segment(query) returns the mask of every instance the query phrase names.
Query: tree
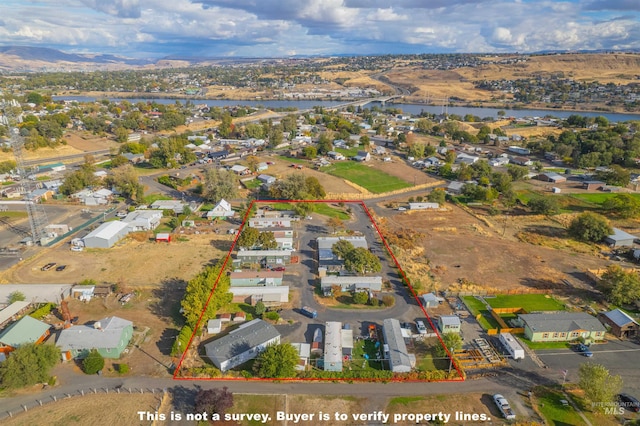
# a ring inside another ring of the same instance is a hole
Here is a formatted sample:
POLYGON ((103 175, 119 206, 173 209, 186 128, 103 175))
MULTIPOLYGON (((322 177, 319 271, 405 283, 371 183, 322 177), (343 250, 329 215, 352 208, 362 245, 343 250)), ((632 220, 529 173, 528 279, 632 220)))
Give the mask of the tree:
POLYGON ((349 253, 355 249, 354 245, 350 241, 341 239, 332 246, 332 254, 336 256, 341 259, 345 259, 349 253))
POLYGON ((259 160, 257 156, 253 155, 250 155, 246 158, 247 166, 251 171, 252 172, 256 172, 259 164, 259 160))
POLYGON ((349 252, 346 256, 344 264, 346 269, 351 272, 363 275, 368 272, 373 273, 379 272, 381 269, 381 264, 379 258, 368 250, 362 247, 358 247, 349 252))
POLYGON ((583 212, 572 220, 568 228, 569 235, 578 240, 588 242, 599 242, 605 237, 612 234, 613 230, 608 220, 604 217, 598 214, 590 212, 583 212))
POLYGON ((363 291, 356 291, 353 295, 353 299, 354 303, 359 304, 366 304, 368 301, 368 296, 367 292, 363 291))
POLYGON ((327 195, 323 187, 315 176, 310 176, 305 179, 306 189, 307 193, 309 197, 308 199, 322 199, 327 195))
POLYGON ((104 357, 95 349, 92 349, 85 359, 83 360, 82 365, 83 371, 87 374, 91 375, 97 373, 103 369, 105 365, 104 357))
POLYGON ((231 393, 226 386, 222 388, 210 389, 206 390, 201 388, 195 396, 194 405, 195 411, 201 413, 205 412, 210 414, 219 414, 222 419, 225 413, 231 408, 233 407, 234 401, 232 391, 231 393))
POLYGON ((230 281, 225 271, 221 269, 221 264, 206 267, 200 274, 190 280, 185 291, 185 295, 181 302, 181 305, 186 323, 193 329, 196 325, 201 314, 206 318, 215 318, 217 311, 231 302, 233 296, 229 291, 230 281), (215 292, 211 293, 215 285, 215 292), (204 307, 209 299, 209 303, 204 307))
POLYGON ((625 218, 634 218, 640 216, 640 200, 629 194, 618 194, 613 197, 606 200, 603 204, 603 208, 613 214, 625 218))
POLYGON ((0 386, 4 388, 13 389, 29 386, 48 381, 50 371, 59 361, 61 356, 59 348, 53 345, 45 344, 47 345, 24 344, 13 351, 9 357, 2 363, 0 363, 0 386))
MULTIPOLYGON (((319 199, 323 198, 326 194, 323 188, 316 177, 306 177, 302 174, 291 174, 285 178, 277 181, 271 186, 270 191, 271 196, 275 199, 288 200, 302 200, 319 199)), ((296 206, 301 205, 307 205, 302 207, 311 211, 313 207, 306 203, 297 203, 296 206)))
POLYGON ((270 231, 259 232, 258 240, 258 244, 262 250, 272 250, 277 248, 277 243, 275 239, 274 233, 270 231))
POLYGON ((314 159, 317 155, 317 148, 313 146, 308 146, 304 148, 303 149, 303 155, 308 159, 314 159))
POLYGON ((325 154, 333 149, 333 144, 332 144, 330 135, 324 132, 320 134, 317 144, 317 150, 318 154, 325 155, 325 154))
POLYGON ((551 197, 537 197, 530 200, 527 205, 533 213, 540 214, 548 215, 557 214, 559 211, 559 207, 558 203, 556 199, 551 197))
POLYGON ((630 181, 630 171, 618 165, 613 165, 607 170, 596 174, 597 179, 599 179, 605 182, 609 185, 624 186, 628 185, 630 181))
POLYGON ((176 356, 180 355, 185 351, 193 333, 192 328, 185 324, 181 329, 172 346, 171 353, 172 356, 176 356))
POLYGON ((266 308, 263 302, 262 301, 258 301, 254 307, 254 311, 256 316, 260 317, 265 313, 266 309, 266 308))
POLYGON ((331 228, 335 234, 338 228, 339 229, 343 229, 345 227, 344 223, 340 218, 336 217, 332 217, 327 220, 327 226, 331 228))
POLYGON ((202 193, 203 198, 212 202, 217 202, 224 198, 225 199, 231 199, 236 198, 237 194, 238 182, 236 175, 223 169, 211 168, 207 168, 204 174, 204 179, 202 193))
POLYGON ((18 291, 13 291, 15 292, 10 293, 8 298, 9 304, 11 304, 18 301, 24 301, 26 300, 26 296, 22 292, 18 291))
POLYGON ((507 167, 507 171, 511 177, 513 181, 515 181, 523 179, 529 172, 528 168, 524 166, 514 165, 508 165, 507 167))
POLYGON ((640 299, 640 277, 636 271, 626 271, 617 265, 611 265, 601 277, 599 285, 607 300, 616 305, 623 305, 630 304, 640 299))
POLYGON ((437 188, 433 190, 427 195, 427 200, 430 202, 436 202, 440 204, 441 205, 445 203, 446 199, 446 192, 442 189, 437 188))
POLYGON ((258 376, 265 378, 282 378, 295 376, 296 371, 295 366, 297 365, 299 358, 297 350, 289 343, 281 343, 276 345, 272 345, 266 348, 259 356, 254 365, 254 370, 258 376))
POLYGON ((258 245, 260 235, 260 231, 256 228, 245 226, 236 243, 241 247, 249 248, 258 245))
MULTIPOLYGON (((452 355, 461 348, 463 343, 462 339, 458 333, 451 332, 442 334, 442 340, 444 344, 452 355)), ((438 356, 443 357, 448 356, 443 346, 439 344, 436 348, 436 352, 438 356)))
POLYGON ((222 117, 221 118, 221 123, 218 128, 218 132, 222 138, 226 138, 230 136, 233 130, 233 126, 232 119, 231 115, 228 113, 224 113, 222 117))
POLYGON ((132 164, 126 164, 112 170, 112 172, 106 179, 107 184, 111 185, 117 189, 124 197, 134 200, 138 199, 139 190, 142 186, 138 179, 138 174, 132 164))
POLYGON ((616 395, 621 391, 623 384, 622 378, 618 375, 614 376, 610 375, 608 369, 602 365, 590 363, 582 363, 579 368, 579 380, 578 385, 584 392, 585 397, 589 402, 598 402, 591 407, 601 411, 615 401, 616 395))

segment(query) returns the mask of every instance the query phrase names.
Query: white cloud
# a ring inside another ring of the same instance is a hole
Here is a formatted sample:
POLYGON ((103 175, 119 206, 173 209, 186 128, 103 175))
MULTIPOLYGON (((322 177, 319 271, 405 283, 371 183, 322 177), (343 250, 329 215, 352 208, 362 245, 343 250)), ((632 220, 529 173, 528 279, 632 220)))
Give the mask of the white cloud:
POLYGON ((385 21, 389 22, 396 21, 404 21, 408 19, 408 16, 395 13, 392 7, 385 9, 378 9, 374 12, 369 13, 367 16, 367 21, 385 21))

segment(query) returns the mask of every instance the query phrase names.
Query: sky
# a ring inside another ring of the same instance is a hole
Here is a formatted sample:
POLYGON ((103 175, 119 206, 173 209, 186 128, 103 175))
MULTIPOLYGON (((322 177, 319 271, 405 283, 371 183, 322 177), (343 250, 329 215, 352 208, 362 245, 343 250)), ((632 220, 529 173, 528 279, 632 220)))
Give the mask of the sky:
POLYGON ((394 0, 48 0, 0 0, 0 45, 38 46, 57 49, 70 53, 105 53, 135 58, 188 57, 283 57, 297 55, 440 53, 538 52, 552 50, 623 50, 640 49, 640 0, 394 0))

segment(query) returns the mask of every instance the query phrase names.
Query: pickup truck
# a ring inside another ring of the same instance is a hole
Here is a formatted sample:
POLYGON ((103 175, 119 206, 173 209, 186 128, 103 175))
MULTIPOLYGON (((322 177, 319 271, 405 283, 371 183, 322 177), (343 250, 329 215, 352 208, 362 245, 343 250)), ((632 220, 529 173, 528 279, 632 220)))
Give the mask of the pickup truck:
POLYGON ((500 394, 493 395, 493 399, 496 405, 505 419, 510 420, 515 420, 516 417, 507 400, 500 394))

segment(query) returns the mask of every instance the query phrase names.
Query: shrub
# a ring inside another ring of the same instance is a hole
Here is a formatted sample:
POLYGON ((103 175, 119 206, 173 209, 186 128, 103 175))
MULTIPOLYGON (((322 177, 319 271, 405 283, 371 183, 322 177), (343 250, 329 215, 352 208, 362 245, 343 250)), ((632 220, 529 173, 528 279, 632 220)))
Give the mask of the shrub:
POLYGON ((269 311, 271 312, 266 312, 264 315, 264 317, 272 321, 277 322, 280 318, 280 317, 278 313, 274 311, 269 311))
POLYGON ((367 292, 359 291, 354 293, 353 298, 354 303, 359 304, 366 304, 368 300, 368 296, 367 292))
POLYGON ((88 356, 84 359, 82 363, 83 371, 87 374, 95 374, 102 370, 105 366, 105 362, 103 357, 96 349, 92 349, 88 356))
POLYGON ((54 303, 49 302, 37 309, 32 313, 29 315, 32 317, 39 320, 41 319, 50 313, 52 309, 55 305, 54 303))
POLYGON ((382 302, 385 306, 389 307, 394 305, 395 301, 395 299, 393 296, 389 295, 386 295, 382 297, 382 302))
POLYGON ((371 298, 369 302, 371 306, 377 307, 378 305, 379 307, 380 300, 374 297, 375 298, 371 298))
POLYGON ((118 365, 118 373, 121 374, 125 374, 129 372, 130 370, 128 364, 122 363, 118 365))

